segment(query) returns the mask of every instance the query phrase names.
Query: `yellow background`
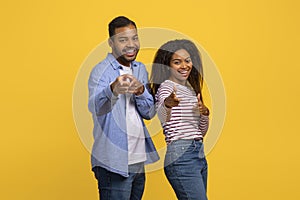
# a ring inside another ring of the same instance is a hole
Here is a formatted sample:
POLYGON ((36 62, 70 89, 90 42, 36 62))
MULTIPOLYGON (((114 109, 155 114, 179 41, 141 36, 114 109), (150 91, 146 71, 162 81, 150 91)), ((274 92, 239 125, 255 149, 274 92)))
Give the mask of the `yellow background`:
MULTIPOLYGON (((150 2, 117 0, 111 1, 76 1, 62 0, 42 1, 34 0, 22 1, 2 1, 0 10, 1 32, 1 69, 0 90, 1 132, 0 153, 1 157, 0 184, 0 199, 24 200, 85 199, 98 199, 96 182, 90 169, 90 156, 80 139, 74 123, 72 109, 72 95, 74 82, 81 64, 91 50, 101 42, 107 39, 107 24, 113 18, 119 15, 124 15, 134 20, 139 27, 160 27, 176 30, 198 41, 206 50, 217 65, 225 85, 227 102, 225 124, 220 138, 215 147, 207 157, 209 165, 208 195, 210 200, 300 199, 299 182, 300 177, 299 144, 299 76, 300 17, 298 0, 209 1, 199 0, 171 1, 154 0, 150 2)), ((147 174, 147 182, 143 200, 161 199, 173 200, 175 197, 161 170, 147 174)))

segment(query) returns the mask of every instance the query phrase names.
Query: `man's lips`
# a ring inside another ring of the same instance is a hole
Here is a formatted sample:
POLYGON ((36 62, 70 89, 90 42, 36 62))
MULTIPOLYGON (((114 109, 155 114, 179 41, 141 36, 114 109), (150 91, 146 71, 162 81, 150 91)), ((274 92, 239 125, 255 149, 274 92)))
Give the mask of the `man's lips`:
POLYGON ((129 57, 135 56, 137 51, 138 50, 133 49, 129 49, 131 50, 126 50, 124 51, 124 55, 128 56, 129 57))

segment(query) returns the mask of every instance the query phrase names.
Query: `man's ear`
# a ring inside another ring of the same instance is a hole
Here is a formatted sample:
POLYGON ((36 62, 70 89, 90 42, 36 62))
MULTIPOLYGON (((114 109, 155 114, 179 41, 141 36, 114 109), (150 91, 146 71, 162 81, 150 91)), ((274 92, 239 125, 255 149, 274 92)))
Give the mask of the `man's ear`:
POLYGON ((110 38, 109 37, 108 42, 109 46, 112 47, 113 45, 113 40, 110 38))

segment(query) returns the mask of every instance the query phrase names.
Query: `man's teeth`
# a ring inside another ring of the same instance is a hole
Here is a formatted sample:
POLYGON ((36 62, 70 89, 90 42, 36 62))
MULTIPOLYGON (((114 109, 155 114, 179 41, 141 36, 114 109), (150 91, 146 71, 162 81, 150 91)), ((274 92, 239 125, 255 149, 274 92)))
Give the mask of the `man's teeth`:
POLYGON ((134 50, 127 50, 126 53, 134 53, 134 50))

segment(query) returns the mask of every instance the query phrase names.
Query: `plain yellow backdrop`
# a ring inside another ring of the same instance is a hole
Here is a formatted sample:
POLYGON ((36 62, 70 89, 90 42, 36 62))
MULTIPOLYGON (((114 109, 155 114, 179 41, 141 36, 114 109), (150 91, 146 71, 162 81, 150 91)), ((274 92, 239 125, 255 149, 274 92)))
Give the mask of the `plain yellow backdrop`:
MULTIPOLYGON (((23 200, 83 199, 93 200, 98 199, 96 182, 90 169, 90 155, 80 139, 73 119, 72 104, 73 87, 80 66, 89 53, 101 42, 107 39, 107 25, 111 19, 119 15, 124 15, 134 20, 139 27, 158 27, 176 30, 196 40, 204 47, 216 64, 223 80, 226 91, 226 120, 220 137, 214 148, 207 156, 209 167, 208 194, 210 200, 265 200, 300 199, 299 183, 300 179, 299 142, 300 138, 299 123, 299 77, 300 15, 300 3, 294 0, 210 1, 199 0, 169 1, 154 0, 146 2, 134 0, 130 1, 99 1, 94 0, 80 1, 61 0, 43 1, 32 0, 24 1, 1 1, 0 15, 1 27, 1 71, 0 88, 1 132, 0 153, 1 157, 0 184, 0 199, 23 200)), ((147 174, 147 181, 143 200, 161 199, 166 200, 176 199, 161 169, 147 174)))

